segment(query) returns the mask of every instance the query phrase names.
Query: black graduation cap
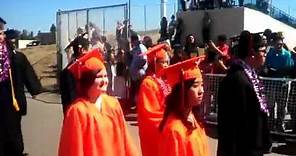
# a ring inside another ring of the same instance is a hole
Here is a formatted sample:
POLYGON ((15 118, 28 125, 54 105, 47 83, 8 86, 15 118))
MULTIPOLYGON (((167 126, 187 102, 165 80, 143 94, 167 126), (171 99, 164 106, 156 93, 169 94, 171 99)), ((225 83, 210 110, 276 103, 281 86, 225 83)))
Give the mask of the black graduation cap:
POLYGON ((71 47, 77 47, 85 45, 88 45, 89 43, 88 39, 84 37, 86 36, 85 35, 88 33, 83 33, 83 34, 78 36, 67 45, 65 49, 67 49, 71 47))
POLYGON ((0 30, 4 30, 4 25, 6 24, 6 20, 5 22, 0 16, 0 30))
POLYGON ((6 24, 6 21, 4 20, 0 17, 0 23, 5 24, 6 24))
POLYGON ((10 29, 6 31, 5 32, 6 38, 10 40, 12 39, 16 39, 20 36, 20 32, 18 30, 10 29))

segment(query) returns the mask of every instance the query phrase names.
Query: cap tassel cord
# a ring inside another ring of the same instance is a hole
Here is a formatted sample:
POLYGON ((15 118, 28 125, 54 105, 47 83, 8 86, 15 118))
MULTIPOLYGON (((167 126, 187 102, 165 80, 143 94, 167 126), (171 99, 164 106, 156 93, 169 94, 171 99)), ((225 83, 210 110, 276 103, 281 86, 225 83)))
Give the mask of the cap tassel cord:
POLYGON ((9 70, 9 74, 11 85, 12 98, 13 102, 12 100, 13 104, 13 105, 16 111, 18 112, 20 110, 17 100, 16 101, 14 90, 12 77, 11 68, 9 70))

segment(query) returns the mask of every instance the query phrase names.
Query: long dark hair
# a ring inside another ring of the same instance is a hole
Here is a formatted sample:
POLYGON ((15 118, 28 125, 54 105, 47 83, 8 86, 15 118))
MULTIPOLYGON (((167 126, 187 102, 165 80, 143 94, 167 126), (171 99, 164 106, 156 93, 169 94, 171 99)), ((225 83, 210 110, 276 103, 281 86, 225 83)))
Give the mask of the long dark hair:
POLYGON ((194 34, 190 34, 186 36, 185 47, 185 49, 184 50, 188 58, 189 57, 190 57, 192 52, 196 52, 197 50, 197 39, 194 34), (194 41, 192 44, 191 41, 190 37, 191 35, 194 39, 194 41))
POLYGON ((192 79, 184 81, 184 87, 182 83, 180 83, 176 84, 172 89, 171 93, 167 96, 165 101, 166 107, 164 113, 163 119, 160 123, 159 128, 160 131, 162 131, 167 120, 169 115, 172 113, 173 113, 179 118, 180 118, 184 125, 189 129, 193 129, 192 125, 188 123, 187 118, 189 114, 192 109, 192 107, 188 102, 188 97, 187 92, 194 83, 194 79, 192 79), (182 101, 182 93, 184 96, 184 101, 182 101), (185 87, 184 88, 184 89, 181 88, 185 87))

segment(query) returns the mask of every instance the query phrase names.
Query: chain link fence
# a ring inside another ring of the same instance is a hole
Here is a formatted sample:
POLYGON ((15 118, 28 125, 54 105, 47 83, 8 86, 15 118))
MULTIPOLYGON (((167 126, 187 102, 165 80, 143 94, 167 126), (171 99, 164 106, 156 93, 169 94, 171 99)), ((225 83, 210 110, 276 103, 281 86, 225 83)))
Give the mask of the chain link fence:
MULTIPOLYGON (((296 133, 291 131, 296 128, 296 79, 273 78, 261 77, 261 81, 262 81, 265 88, 264 92, 267 98, 269 111, 270 113, 269 120, 269 124, 270 130, 274 133, 279 134, 283 134, 281 135, 287 134, 290 136, 296 137, 296 133)), ((217 125, 218 100, 218 96, 219 84, 225 76, 220 74, 206 74, 204 78, 204 98, 203 107, 204 117, 207 123, 217 125)))
MULTIPOLYGON (((115 41, 116 26, 118 21, 122 22, 127 19, 128 11, 128 4, 120 4, 116 5, 109 6, 81 9, 66 11, 58 11, 56 16, 57 30, 57 45, 58 53, 57 57, 58 61, 58 69, 60 70, 67 65, 67 59, 65 51, 66 46, 79 34, 83 32, 89 32, 89 38, 92 37, 91 33, 91 29, 95 29, 96 33, 106 36, 110 41, 115 41)), ((114 46, 115 43, 111 42, 112 45, 114 46)))
MULTIPOLYGON (((160 12, 161 6, 161 4, 140 5, 135 5, 131 4, 130 11, 130 21, 134 30, 137 31, 141 32, 145 32, 153 30, 157 30, 160 28, 161 14, 161 10, 160 12)), ((175 3, 166 3, 166 15, 168 22, 170 21, 170 17, 173 15, 175 15, 178 9, 178 5, 175 3)))

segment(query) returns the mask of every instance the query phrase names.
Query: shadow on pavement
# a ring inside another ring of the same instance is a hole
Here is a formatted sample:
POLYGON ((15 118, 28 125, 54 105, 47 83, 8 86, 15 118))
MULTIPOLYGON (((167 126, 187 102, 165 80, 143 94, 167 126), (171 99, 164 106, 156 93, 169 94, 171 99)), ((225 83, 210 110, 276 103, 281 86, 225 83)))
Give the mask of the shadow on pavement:
POLYGON ((288 144, 284 145, 281 145, 277 147, 273 147, 272 150, 273 153, 281 154, 286 155, 296 155, 296 144, 288 144))

